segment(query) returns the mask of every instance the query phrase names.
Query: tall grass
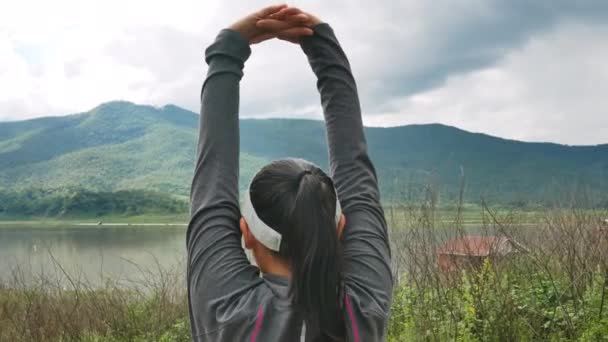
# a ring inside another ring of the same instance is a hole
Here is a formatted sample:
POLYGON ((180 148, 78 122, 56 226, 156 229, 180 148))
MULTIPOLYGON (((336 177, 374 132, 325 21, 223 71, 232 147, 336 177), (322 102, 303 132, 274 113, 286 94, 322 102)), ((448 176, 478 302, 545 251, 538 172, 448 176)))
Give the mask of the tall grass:
POLYGON ((430 190, 417 205, 393 206, 386 211, 391 225, 394 275, 397 283, 388 333, 388 341, 608 341, 608 226, 603 222, 608 216, 607 210, 591 210, 574 202, 553 209, 544 210, 532 225, 522 225, 522 215, 516 212, 492 209, 485 205, 480 208, 481 224, 473 227, 464 225, 460 204, 450 217, 442 217, 443 212, 437 209, 437 195, 430 190), (447 240, 465 237, 470 234, 505 237, 515 242, 516 252, 508 256, 491 255, 478 266, 472 258, 470 264, 464 264, 449 273, 437 266, 438 248, 447 240))
MULTIPOLYGON (((424 199, 415 204, 403 204, 387 208, 387 217, 391 230, 394 275, 396 283, 391 316, 387 334, 387 341, 608 341, 608 234, 602 220, 608 217, 607 210, 588 210, 574 204, 544 211, 532 226, 521 226, 522 216, 517 212, 493 210, 483 204, 479 210, 480 224, 474 227, 465 225, 462 205, 447 213, 438 209, 436 195, 430 190, 424 199), (437 248, 448 240, 472 234, 505 236, 520 243, 520 251, 507 257, 490 257, 479 266, 465 265, 449 275, 437 266, 437 248)), ((0 341, 188 341, 190 337, 183 266, 165 270, 159 266, 152 270, 140 269, 139 281, 107 280, 100 286, 57 265, 55 273, 33 275, 24 270, 18 270, 7 280, 0 282, 0 341)))
POLYGON ((182 269, 140 269, 139 281, 128 280, 108 279, 100 286, 78 276, 71 275, 56 264, 59 269, 58 273, 33 275, 21 270, 15 271, 10 279, 0 284, 0 341, 190 341, 190 331, 187 316, 186 292, 184 286, 184 277, 182 269))

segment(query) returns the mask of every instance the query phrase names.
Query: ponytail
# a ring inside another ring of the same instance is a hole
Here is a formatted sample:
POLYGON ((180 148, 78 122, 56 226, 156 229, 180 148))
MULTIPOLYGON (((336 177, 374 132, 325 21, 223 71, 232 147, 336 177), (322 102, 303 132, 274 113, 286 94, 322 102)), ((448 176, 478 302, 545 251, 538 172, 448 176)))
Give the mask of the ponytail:
POLYGON ((287 252, 290 258, 292 270, 291 293, 293 303, 305 315, 305 319, 309 329, 319 330, 324 336, 336 338, 339 336, 340 314, 338 296, 341 278, 341 266, 338 239, 335 219, 336 201, 333 186, 323 181, 324 175, 308 172, 303 174, 299 182, 299 186, 290 217, 290 230, 284 233, 284 237, 289 247, 287 252))

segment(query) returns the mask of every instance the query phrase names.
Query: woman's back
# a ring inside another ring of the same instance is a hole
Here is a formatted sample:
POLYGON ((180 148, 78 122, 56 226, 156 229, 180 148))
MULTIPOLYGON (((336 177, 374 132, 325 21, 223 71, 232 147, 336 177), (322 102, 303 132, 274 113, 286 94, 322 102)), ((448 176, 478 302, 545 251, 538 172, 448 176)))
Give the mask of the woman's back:
MULTIPOLYGON (((196 171, 192 186, 192 218, 187 232, 189 306, 194 340, 204 341, 296 341, 304 333, 306 342, 319 340, 320 332, 304 323, 311 320, 294 303, 290 290, 289 278, 270 274, 259 275, 259 269, 249 264, 241 245, 238 181, 238 86, 244 63, 251 53, 246 39, 236 31, 224 30, 206 52, 209 69, 202 94, 201 124, 196 171)), ((368 156, 355 82, 347 59, 328 24, 314 26, 314 35, 302 39, 301 45, 317 77, 327 128, 330 162, 330 172, 347 222, 340 241, 342 266, 340 288, 335 291, 339 318, 335 321, 343 323, 343 330, 346 341, 379 341, 384 339, 392 292, 389 243, 384 215, 381 207, 375 170, 368 156)))

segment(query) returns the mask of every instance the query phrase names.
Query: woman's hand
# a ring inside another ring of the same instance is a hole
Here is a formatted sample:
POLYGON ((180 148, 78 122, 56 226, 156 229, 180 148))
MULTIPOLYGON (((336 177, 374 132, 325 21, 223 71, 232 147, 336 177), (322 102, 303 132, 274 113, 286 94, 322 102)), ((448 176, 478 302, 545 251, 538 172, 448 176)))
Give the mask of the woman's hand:
POLYGON ((319 18, 309 13, 304 12, 297 8, 284 6, 277 11, 257 21, 256 27, 275 34, 272 38, 276 38, 298 44, 302 36, 313 34, 312 28, 323 22, 319 18), (309 28, 311 32, 306 31, 307 34, 303 34, 302 27, 309 28), (300 30, 294 29, 295 28, 300 28, 300 30))
POLYGON ((255 44, 273 38, 277 38, 294 42, 298 41, 303 36, 308 36, 313 34, 311 23, 313 19, 307 14, 302 12, 296 8, 291 8, 286 5, 274 5, 251 14, 231 25, 229 28, 242 34, 248 40, 250 44, 255 44))

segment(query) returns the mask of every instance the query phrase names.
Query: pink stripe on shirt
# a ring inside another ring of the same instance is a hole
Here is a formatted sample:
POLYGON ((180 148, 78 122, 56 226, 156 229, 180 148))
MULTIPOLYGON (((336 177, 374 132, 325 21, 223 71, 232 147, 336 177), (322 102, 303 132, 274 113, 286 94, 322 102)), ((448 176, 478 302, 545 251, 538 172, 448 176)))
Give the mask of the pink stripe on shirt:
POLYGON ((257 319, 254 330, 252 335, 251 342, 255 342, 257 338, 257 335, 261 327, 263 316, 263 309, 261 305, 260 307, 257 314, 257 319))
POLYGON ((350 300, 348 295, 345 294, 345 301, 350 319, 353 332, 353 334, 355 342, 359 342, 360 340, 358 330, 354 316, 350 300))

